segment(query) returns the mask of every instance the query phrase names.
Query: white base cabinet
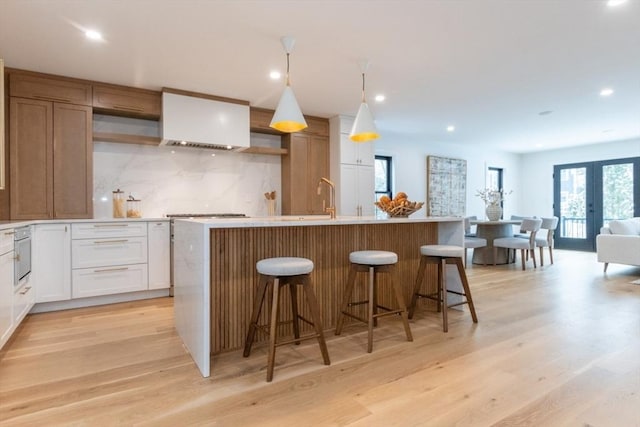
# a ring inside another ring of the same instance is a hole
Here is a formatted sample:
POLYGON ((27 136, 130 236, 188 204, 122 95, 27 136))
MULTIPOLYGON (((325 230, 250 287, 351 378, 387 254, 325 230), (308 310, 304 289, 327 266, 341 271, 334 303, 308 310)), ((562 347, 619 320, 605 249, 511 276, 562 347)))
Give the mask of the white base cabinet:
POLYGON ((116 222, 114 223, 80 223, 72 225, 72 298, 81 298, 118 293, 148 290, 148 261, 147 222, 116 222))
POLYGON ((0 232, 0 349, 6 343, 14 329, 13 314, 14 274, 13 230, 4 230, 0 232))
POLYGON ((33 280, 37 285, 35 291, 37 303, 67 300, 71 299, 71 224, 36 224, 34 230, 33 241, 32 272, 33 280))
POLYGON ((143 264, 79 269, 74 269, 72 275, 73 289, 72 298, 82 298, 103 295, 107 295, 119 293, 141 291, 147 290, 148 285, 147 264, 143 264))
POLYGON ((170 223, 165 221, 163 222, 148 222, 148 274, 149 290, 170 288, 170 223))

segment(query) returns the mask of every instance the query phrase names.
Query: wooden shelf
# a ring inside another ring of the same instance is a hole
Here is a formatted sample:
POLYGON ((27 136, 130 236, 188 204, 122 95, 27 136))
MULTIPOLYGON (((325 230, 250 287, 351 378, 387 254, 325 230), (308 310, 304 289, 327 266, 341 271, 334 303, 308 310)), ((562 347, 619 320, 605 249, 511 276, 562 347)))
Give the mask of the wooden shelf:
POLYGON ((241 151, 242 153, 253 154, 276 155, 287 155, 289 150, 282 148, 262 147, 258 146, 253 146, 241 151))
POLYGON ((111 142, 131 144, 158 146, 161 142, 161 138, 157 137, 146 136, 140 135, 122 134, 114 133, 93 133, 93 140, 101 142, 111 142))

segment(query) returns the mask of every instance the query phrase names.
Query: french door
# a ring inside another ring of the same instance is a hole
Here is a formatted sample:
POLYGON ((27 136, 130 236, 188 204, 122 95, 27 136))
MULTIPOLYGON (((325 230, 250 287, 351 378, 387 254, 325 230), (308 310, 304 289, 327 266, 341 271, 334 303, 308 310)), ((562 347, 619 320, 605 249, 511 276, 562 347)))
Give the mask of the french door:
POLYGON ((628 158, 593 162, 579 163, 554 166, 554 215, 560 219, 555 235, 555 248, 595 251, 595 238, 602 226, 615 219, 624 219, 640 215, 640 182, 640 158, 628 158))

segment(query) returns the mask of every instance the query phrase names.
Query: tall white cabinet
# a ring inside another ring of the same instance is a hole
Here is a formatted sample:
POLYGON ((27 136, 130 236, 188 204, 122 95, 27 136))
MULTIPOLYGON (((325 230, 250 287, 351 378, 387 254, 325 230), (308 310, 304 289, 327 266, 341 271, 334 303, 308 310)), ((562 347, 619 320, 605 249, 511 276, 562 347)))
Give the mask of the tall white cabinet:
POLYGON ((375 174, 374 170, 375 154, 375 142, 354 143, 349 138, 354 118, 346 116, 336 116, 330 119, 330 130, 331 178, 336 185, 336 198, 339 215, 352 216, 373 216, 375 212, 375 174))
POLYGON ((71 225, 67 223, 59 223, 57 224, 39 224, 35 225, 33 240, 32 272, 36 286, 36 303, 66 300, 71 299, 71 225))
POLYGON ((170 226, 169 222, 164 221, 160 222, 148 222, 148 290, 169 288, 170 284, 170 226))

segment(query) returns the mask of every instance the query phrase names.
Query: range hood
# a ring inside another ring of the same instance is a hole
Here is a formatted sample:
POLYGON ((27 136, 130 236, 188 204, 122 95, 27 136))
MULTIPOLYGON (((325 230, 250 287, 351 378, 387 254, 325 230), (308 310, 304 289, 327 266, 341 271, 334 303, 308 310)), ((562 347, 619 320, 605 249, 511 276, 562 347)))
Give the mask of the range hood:
POLYGON ((242 151, 250 146, 249 102, 223 98, 164 88, 162 95, 162 138, 161 145, 213 149, 229 151, 242 151))

